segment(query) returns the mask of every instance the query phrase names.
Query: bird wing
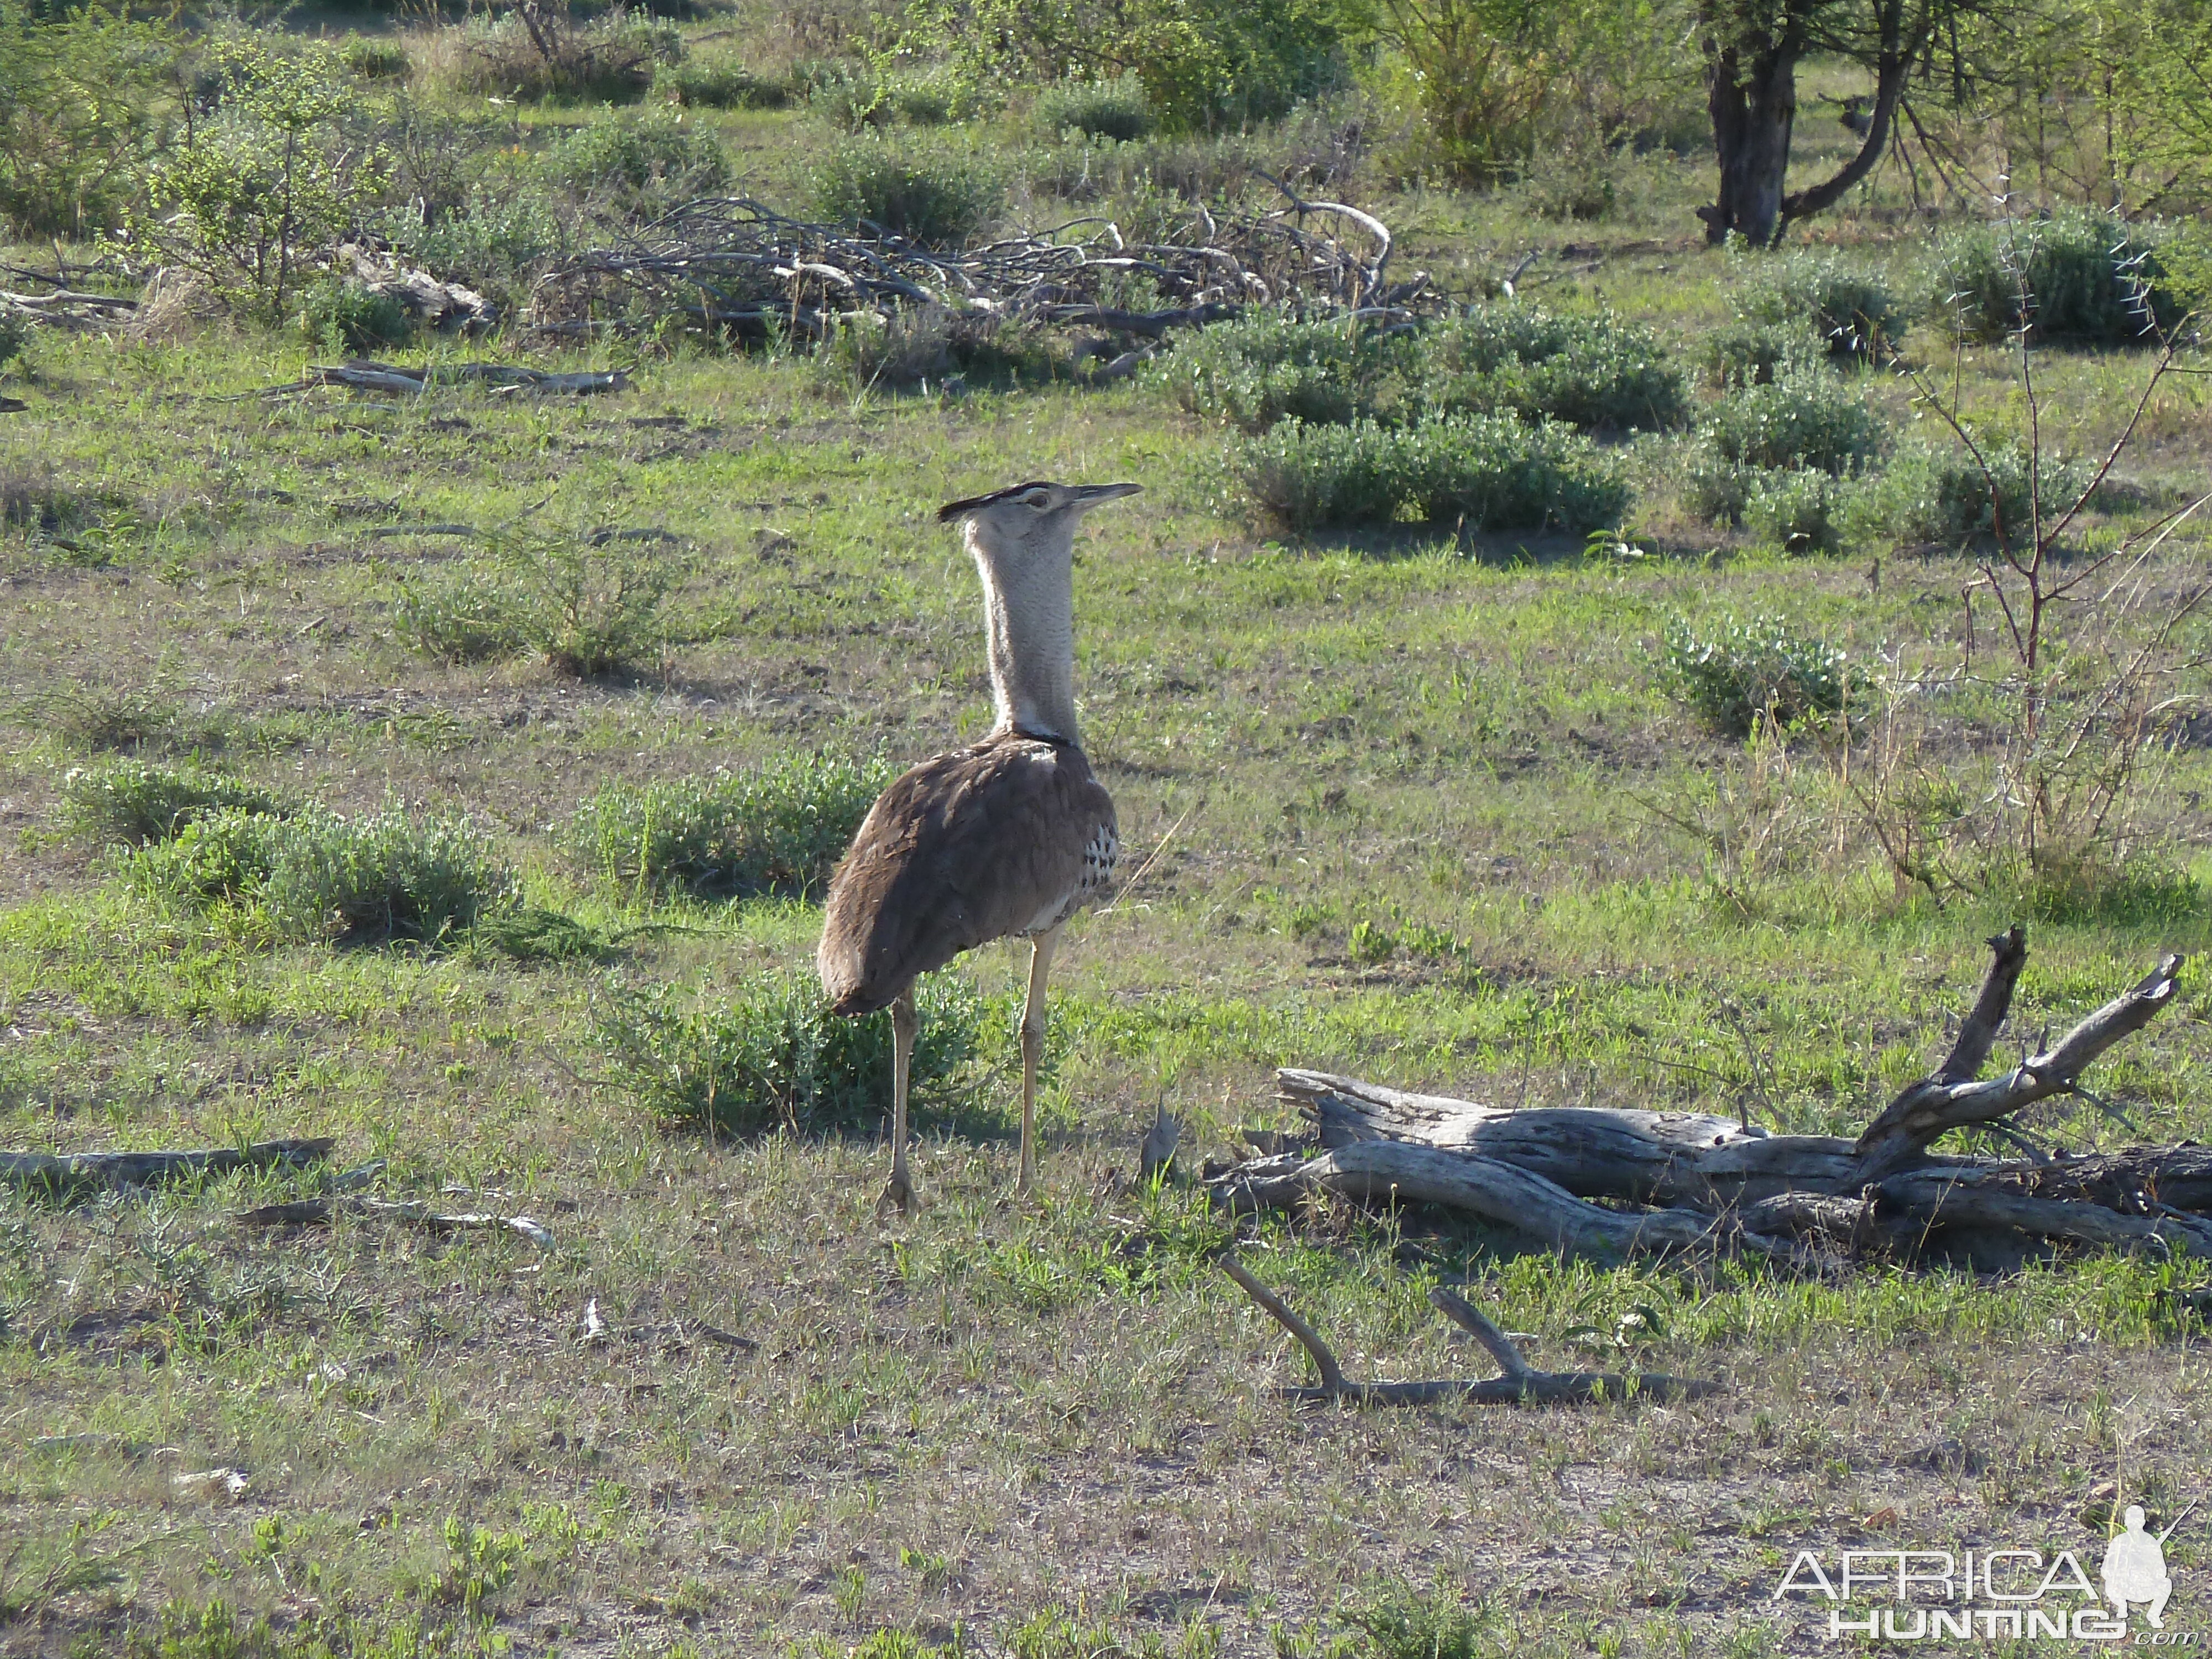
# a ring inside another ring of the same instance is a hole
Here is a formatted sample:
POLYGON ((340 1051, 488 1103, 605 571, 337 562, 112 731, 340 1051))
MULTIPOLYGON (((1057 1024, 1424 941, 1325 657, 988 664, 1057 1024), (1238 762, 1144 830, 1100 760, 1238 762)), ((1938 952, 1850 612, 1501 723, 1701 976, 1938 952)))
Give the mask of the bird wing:
POLYGON ((1110 876, 1116 842, 1112 800, 1075 746, 1010 734, 927 761, 895 781, 872 809, 831 881, 817 963, 823 984, 836 1012, 858 1014, 889 1005, 919 975, 985 942, 1054 927, 1110 876))

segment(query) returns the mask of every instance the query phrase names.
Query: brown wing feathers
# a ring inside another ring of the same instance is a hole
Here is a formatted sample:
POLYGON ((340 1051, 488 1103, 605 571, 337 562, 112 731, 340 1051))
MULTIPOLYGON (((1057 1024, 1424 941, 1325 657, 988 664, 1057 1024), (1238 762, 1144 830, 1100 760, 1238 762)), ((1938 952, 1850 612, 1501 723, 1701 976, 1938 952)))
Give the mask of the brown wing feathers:
POLYGON ((1111 800, 1077 748, 1010 734, 928 760, 896 780, 873 806, 831 882, 817 966, 835 1012, 857 1015, 888 1006, 919 975, 987 941, 1049 926, 1076 902, 1085 877, 1085 849, 1114 819, 1111 800))

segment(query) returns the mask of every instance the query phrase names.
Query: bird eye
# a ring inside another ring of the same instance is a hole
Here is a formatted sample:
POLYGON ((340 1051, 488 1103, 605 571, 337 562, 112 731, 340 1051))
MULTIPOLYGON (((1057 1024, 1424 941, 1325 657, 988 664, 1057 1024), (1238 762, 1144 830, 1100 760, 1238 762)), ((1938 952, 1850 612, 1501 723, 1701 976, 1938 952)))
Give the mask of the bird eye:
POLYGON ((1049 497, 1046 491, 1038 490, 1031 492, 1023 497, 1024 503, 1034 508, 1041 510, 1048 506, 1049 497))

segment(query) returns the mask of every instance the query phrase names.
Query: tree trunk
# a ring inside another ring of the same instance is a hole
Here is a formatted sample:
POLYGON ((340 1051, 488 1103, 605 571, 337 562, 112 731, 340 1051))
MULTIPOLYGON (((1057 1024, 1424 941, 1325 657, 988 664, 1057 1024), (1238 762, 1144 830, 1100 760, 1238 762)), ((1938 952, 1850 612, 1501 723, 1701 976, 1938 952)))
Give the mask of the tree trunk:
POLYGON ((1880 0, 1875 8, 1880 48, 1874 64, 1877 88, 1861 150, 1835 174, 1814 187, 1791 194, 1783 201, 1783 220, 1777 234, 1793 222, 1823 211, 1872 171, 1888 144, 1907 76, 1916 57, 1925 48, 1933 27, 1934 9, 1923 2, 1908 19, 1903 0, 1880 0))
POLYGON ((1731 40, 1720 36, 1709 19, 1707 40, 1709 106, 1713 127, 1719 173, 1717 201, 1697 212, 1706 222, 1708 242, 1720 244, 1734 231, 1759 248, 1771 245, 1781 228, 1785 178, 1796 112, 1795 69, 1804 43, 1796 18, 1785 17, 1778 33, 1754 28, 1731 40))

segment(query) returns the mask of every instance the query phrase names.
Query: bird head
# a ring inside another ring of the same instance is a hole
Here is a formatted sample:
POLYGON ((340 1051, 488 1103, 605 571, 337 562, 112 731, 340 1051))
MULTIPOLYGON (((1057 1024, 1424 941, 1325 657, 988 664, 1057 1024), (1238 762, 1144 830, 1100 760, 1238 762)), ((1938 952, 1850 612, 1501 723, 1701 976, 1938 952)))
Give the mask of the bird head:
POLYGON ((1070 484, 1033 480, 987 495, 950 502, 938 509, 939 522, 965 524, 972 547, 995 558, 1019 558, 1025 552, 1068 545, 1082 516, 1093 507, 1138 493, 1142 487, 1135 483, 1070 484))

